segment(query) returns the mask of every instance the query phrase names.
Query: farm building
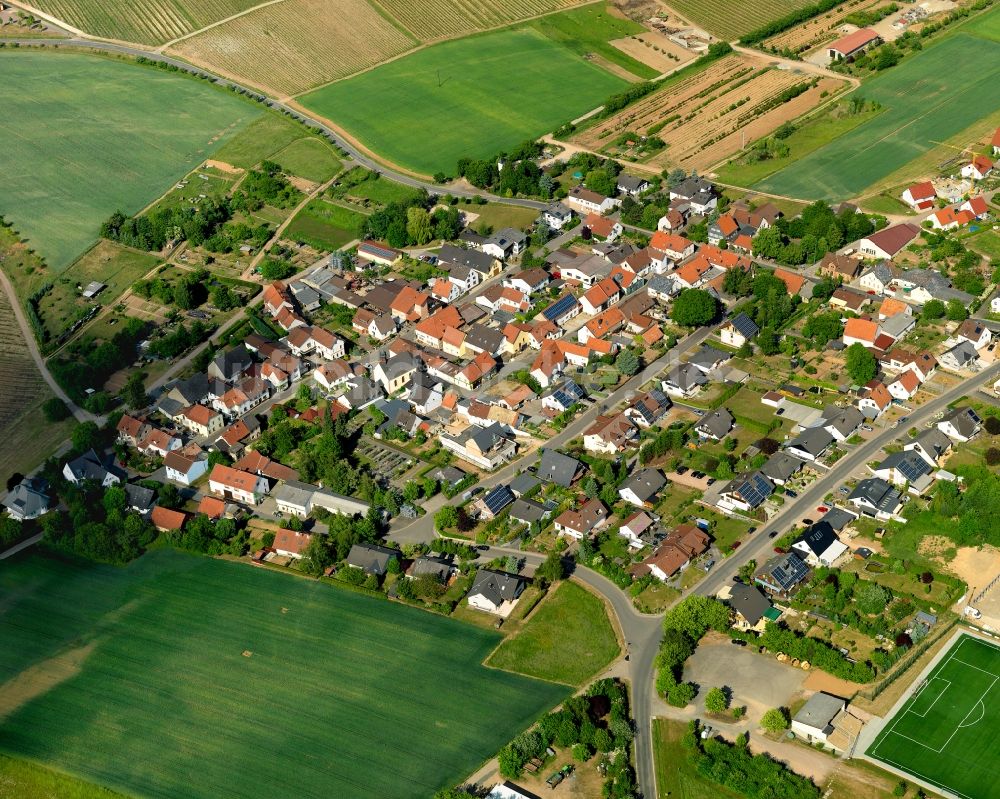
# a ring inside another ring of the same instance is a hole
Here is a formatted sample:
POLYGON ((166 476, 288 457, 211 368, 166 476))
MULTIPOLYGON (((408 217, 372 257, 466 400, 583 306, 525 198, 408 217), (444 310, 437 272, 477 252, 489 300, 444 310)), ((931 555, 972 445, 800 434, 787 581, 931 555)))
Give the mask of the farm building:
POLYGON ((862 28, 830 44, 827 49, 828 54, 831 60, 845 60, 854 58, 881 41, 880 35, 870 28, 862 28))

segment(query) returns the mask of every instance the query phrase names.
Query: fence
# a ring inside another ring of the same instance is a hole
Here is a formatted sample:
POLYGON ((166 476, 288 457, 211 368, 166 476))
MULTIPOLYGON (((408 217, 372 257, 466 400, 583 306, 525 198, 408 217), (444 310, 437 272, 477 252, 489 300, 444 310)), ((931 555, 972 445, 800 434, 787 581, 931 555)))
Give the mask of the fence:
POLYGON ((1000 575, 998 575, 972 600, 971 604, 975 605, 980 602, 984 597, 1000 580, 1000 575))
POLYGON ((897 667, 879 682, 868 688, 860 690, 856 695, 872 701, 913 666, 928 649, 943 639, 959 621, 958 617, 954 617, 947 621, 936 636, 926 638, 910 650, 908 656, 898 662, 897 667))

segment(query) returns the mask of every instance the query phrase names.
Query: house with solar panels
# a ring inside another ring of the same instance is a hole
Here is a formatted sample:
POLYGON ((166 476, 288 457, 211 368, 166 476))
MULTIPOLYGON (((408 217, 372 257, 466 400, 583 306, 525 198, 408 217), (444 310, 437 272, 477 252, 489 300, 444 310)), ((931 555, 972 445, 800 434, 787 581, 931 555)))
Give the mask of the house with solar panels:
POLYGON ((875 477, 859 481, 855 488, 848 497, 848 502, 858 508, 861 513, 867 516, 885 520, 895 517, 902 505, 901 496, 898 490, 884 479, 875 477))
POLYGON ((830 567, 848 550, 847 546, 840 541, 832 526, 827 522, 821 520, 805 530, 792 545, 792 549, 809 565, 815 567, 823 566, 830 567))
POLYGON ((741 312, 720 328, 720 338, 723 344, 739 347, 756 337, 760 331, 756 323, 745 313, 741 312))
POLYGON ((541 315, 547 320, 562 327, 570 320, 581 313, 582 308, 576 298, 571 294, 565 294, 542 311, 541 315))
POLYGON ((550 393, 542 397, 542 407, 550 409, 558 413, 564 412, 574 405, 586 398, 586 392, 576 383, 572 380, 567 379, 550 393))
POLYGON ((490 520, 494 518, 514 502, 516 498, 514 493, 508 485, 504 484, 496 487, 475 501, 473 507, 479 519, 490 520))
POLYGON ((774 486, 761 472, 754 472, 743 477, 734 478, 722 491, 717 502, 717 506, 724 511, 750 512, 761 506, 767 498, 773 494, 774 486))
POLYGON ((933 485, 932 466, 916 451, 911 449, 889 454, 878 466, 872 470, 875 477, 880 478, 896 486, 908 485, 908 491, 919 496, 929 489, 933 485))
POLYGON ((796 552, 789 552, 770 559, 754 573, 754 582, 773 595, 789 595, 809 575, 809 568, 796 552))

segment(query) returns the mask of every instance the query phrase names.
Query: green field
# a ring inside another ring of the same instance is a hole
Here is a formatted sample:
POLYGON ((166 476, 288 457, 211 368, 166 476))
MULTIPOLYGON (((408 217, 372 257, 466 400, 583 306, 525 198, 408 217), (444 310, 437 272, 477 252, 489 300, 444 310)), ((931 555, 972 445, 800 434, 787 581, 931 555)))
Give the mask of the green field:
POLYGON ((380 156, 413 171, 429 175, 440 170, 452 175, 459 157, 486 157, 548 131, 598 106, 609 95, 626 87, 626 82, 587 61, 533 29, 503 31, 469 37, 432 46, 352 78, 323 87, 300 98, 302 105, 336 122, 380 156))
POLYGON ((996 766, 1000 758, 1000 650, 995 645, 964 634, 935 668, 912 690, 908 699, 866 752, 867 756, 886 763, 958 796, 979 799, 997 799, 1000 795, 1000 784, 995 780, 996 766))
POLYGON ((158 549, 125 568, 70 564, 39 555, 8 561, 0 572, 0 723, 0 750, 136 797, 353 797, 428 797, 442 785, 458 783, 531 721, 566 695, 563 687, 483 667, 481 661, 496 644, 500 635, 415 609, 264 569, 158 549))
POLYGON ((81 780, 23 760, 0 755, 0 799, 104 799, 122 799, 123 795, 81 780))
POLYGON ((654 78, 659 74, 657 70, 637 60, 610 44, 610 41, 645 32, 646 28, 630 20, 608 14, 606 4, 586 6, 542 17, 530 24, 549 38, 564 45, 580 55, 594 53, 644 79, 654 78))
POLYGON ((602 599, 576 584, 564 581, 541 605, 518 633, 504 642, 488 659, 487 665, 571 685, 579 685, 610 663, 620 653, 619 645, 602 599))
POLYGON ((318 183, 326 182, 341 170, 341 162, 334 154, 332 146, 316 137, 310 137, 297 140, 273 156, 273 160, 280 164, 285 172, 318 183))
POLYGON ((660 718, 656 718, 652 724, 652 736, 658 797, 676 799, 737 799, 740 795, 701 776, 689 759, 689 751, 682 745, 681 740, 687 728, 684 722, 660 718))
POLYGON ((864 98, 880 102, 885 110, 878 116, 753 186, 767 192, 809 199, 843 200, 858 196, 868 186, 884 178, 942 142, 968 128, 1000 105, 1000 42, 972 35, 978 32, 987 33, 1000 19, 1000 7, 984 17, 974 19, 957 34, 904 60, 901 64, 866 83, 859 91, 864 98))
POLYGON ((320 249, 335 250, 358 237, 360 226, 364 219, 363 215, 321 199, 315 199, 310 202, 299 212, 286 229, 284 234, 286 238, 302 241, 320 249))
POLYGON ((66 267, 97 238, 100 225, 116 208, 134 214, 212 153, 219 144, 262 112, 234 96, 200 82, 158 70, 86 55, 10 51, 0 54, 0 106, 4 111, 0 124, 0 138, 4 143, 3 190, 0 194, 0 214, 5 215, 57 271, 66 267))

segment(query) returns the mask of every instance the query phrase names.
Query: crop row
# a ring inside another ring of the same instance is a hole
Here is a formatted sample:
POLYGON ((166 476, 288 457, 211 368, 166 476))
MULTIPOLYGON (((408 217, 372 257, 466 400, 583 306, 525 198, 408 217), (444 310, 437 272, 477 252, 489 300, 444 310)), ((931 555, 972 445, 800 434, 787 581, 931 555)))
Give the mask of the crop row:
POLYGON ((469 0, 425 0, 417 4, 409 0, 378 0, 378 4, 382 6, 396 19, 419 39, 427 40, 496 27, 530 17, 578 4, 579 0, 496 0, 486 3, 469 0))
POLYGON ((738 4, 730 0, 672 0, 670 6, 686 19, 704 28, 709 32, 728 40, 734 39, 768 21, 782 16, 807 4, 810 0, 744 0, 738 4))
POLYGON ((184 41, 174 48, 183 56, 221 72, 239 76, 254 84, 286 94, 299 93, 318 84, 343 77, 379 63, 414 46, 415 42, 362 0, 337 0, 335 9, 323 0, 289 0, 283 3, 264 7, 184 41))
POLYGON ((804 52, 832 36, 831 31, 838 26, 847 14, 868 9, 881 4, 884 0, 850 0, 827 13, 809 20, 784 32, 779 33, 763 42, 763 47, 780 51, 787 49, 797 52, 804 52))

